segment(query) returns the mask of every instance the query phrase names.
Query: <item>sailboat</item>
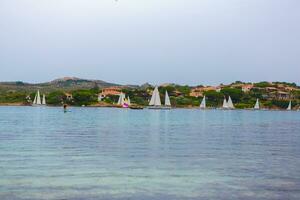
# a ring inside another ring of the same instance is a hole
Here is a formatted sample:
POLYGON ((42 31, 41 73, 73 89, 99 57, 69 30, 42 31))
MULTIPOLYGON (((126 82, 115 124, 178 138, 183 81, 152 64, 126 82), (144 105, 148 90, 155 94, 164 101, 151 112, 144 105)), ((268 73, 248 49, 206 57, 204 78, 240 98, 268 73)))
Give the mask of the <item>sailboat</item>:
POLYGON ((259 100, 258 98, 256 101, 256 103, 254 107, 255 110, 259 110, 260 109, 259 100))
POLYGON ((166 93, 165 106, 162 106, 160 98, 160 95, 158 90, 158 86, 156 86, 153 92, 151 99, 149 103, 149 107, 147 108, 152 109, 170 109, 171 107, 171 105, 169 97, 167 91, 166 93))
POLYGON ((165 106, 167 107, 171 107, 171 104, 169 96, 167 91, 166 89, 165 96, 165 106))
POLYGON ((227 105, 229 109, 234 109, 235 108, 232 101, 231 97, 229 96, 228 100, 227 105))
POLYGON ((229 108, 228 105, 226 98, 227 97, 224 97, 223 104, 222 108, 224 109, 228 109, 229 108))
POLYGON ((292 110, 292 104, 290 100, 287 110, 290 111, 292 110))
POLYGON ((130 97, 128 96, 127 98, 127 102, 130 107, 131 104, 130 97))
POLYGON ((118 102, 117 105, 122 105, 124 101, 124 95, 122 92, 119 96, 118 102))
POLYGON ((42 105, 46 105, 46 99, 45 94, 43 94, 42 103, 42 105))
POLYGON ((200 109, 206 109, 206 96, 204 96, 202 100, 200 105, 200 109))
POLYGON ((41 106, 42 104, 39 89, 36 94, 32 105, 35 106, 41 106))
MULTIPOLYGON (((127 99, 126 98, 125 94, 123 93, 122 92, 119 96, 118 103, 116 104, 124 108, 128 108, 129 104, 127 99)), ((129 101, 130 103, 130 100, 129 101)))

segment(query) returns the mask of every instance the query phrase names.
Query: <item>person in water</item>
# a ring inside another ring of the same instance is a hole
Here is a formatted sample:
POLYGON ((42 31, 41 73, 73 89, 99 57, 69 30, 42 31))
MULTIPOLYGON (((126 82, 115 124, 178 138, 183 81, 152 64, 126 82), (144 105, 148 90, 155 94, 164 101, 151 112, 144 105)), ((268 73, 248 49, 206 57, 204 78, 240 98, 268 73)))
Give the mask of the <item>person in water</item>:
POLYGON ((67 104, 64 104, 63 106, 64 112, 67 112, 67 104))

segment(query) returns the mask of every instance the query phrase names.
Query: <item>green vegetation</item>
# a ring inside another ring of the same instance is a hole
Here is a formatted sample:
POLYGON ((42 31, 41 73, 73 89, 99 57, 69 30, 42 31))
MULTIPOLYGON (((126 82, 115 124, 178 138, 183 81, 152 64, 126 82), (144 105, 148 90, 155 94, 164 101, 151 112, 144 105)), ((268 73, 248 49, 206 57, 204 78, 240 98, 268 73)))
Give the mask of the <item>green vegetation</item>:
POLYGON ((73 97, 73 103, 71 104, 79 106, 85 105, 89 105, 97 103, 98 99, 97 98, 97 93, 94 92, 96 91, 92 89, 90 90, 79 90, 75 91, 72 93, 73 97))
POLYGON ((10 91, 5 93, 1 92, 0 95, 0 103, 21 103, 25 104, 27 103, 26 96, 27 96, 25 92, 18 92, 10 91))
POLYGON ((255 83, 254 86, 257 87, 265 88, 266 87, 271 87, 274 85, 268 82, 264 81, 264 82, 255 83))
MULTIPOLYGON (((275 82, 272 83, 266 82, 253 83, 254 87, 249 91, 243 92, 242 87, 243 84, 250 84, 237 81, 236 82, 228 85, 221 85, 221 91, 212 90, 208 91, 203 91, 202 95, 206 96, 207 107, 219 107, 222 105, 224 98, 230 96, 236 108, 244 109, 253 107, 258 97, 262 107, 284 109, 288 106, 289 100, 292 99, 292 106, 300 107, 300 92, 299 88, 295 83, 275 82), (282 97, 281 95, 287 95, 282 97)), ((41 94, 46 94, 47 104, 56 106, 60 106, 65 103, 70 105, 79 106, 86 105, 86 106, 98 104, 98 95, 102 90, 97 83, 84 81, 70 81, 62 82, 67 86, 79 84, 89 84, 89 88, 81 89, 64 90, 59 87, 57 89, 48 91, 44 89, 40 84, 39 87, 41 94)), ((5 87, 0 85, 0 103, 3 104, 10 103, 29 104, 34 98, 36 89, 32 89, 32 85, 18 81, 14 83, 6 83, 5 87), (10 85, 14 85, 15 89, 11 89, 10 85)), ((198 97, 190 96, 193 87, 171 84, 159 87, 159 90, 162 103, 164 104, 165 93, 167 90, 170 97, 171 103, 174 107, 198 107, 202 99, 201 95, 198 97)), ((143 106, 147 106, 149 103, 153 89, 153 86, 145 85, 142 87, 123 87, 122 92, 130 97, 131 103, 143 106)), ((109 95, 102 99, 103 105, 112 105, 116 103, 119 97, 115 95, 109 95)), ((200 85, 199 87, 201 90, 204 86, 200 85)), ((60 81, 56 84, 62 84, 60 81)), ((46 83, 45 85, 46 89, 48 86, 46 83)))
POLYGON ((64 101, 65 103, 67 99, 65 93, 61 91, 54 91, 56 92, 52 92, 47 95, 47 103, 51 105, 60 105, 64 103, 64 101))

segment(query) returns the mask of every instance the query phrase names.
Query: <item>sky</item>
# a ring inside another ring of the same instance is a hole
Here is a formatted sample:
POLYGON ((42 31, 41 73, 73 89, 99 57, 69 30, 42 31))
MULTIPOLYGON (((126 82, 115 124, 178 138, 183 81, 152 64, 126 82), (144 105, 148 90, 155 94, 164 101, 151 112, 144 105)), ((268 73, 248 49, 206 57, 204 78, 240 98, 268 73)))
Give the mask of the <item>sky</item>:
POLYGON ((69 76, 91 79, 97 79, 120 84, 141 84, 148 82, 153 84, 172 83, 195 85, 201 84, 208 85, 214 85, 222 83, 229 83, 237 80, 249 82, 266 81, 284 81, 300 83, 300 0, 139 0, 0 0, 0 81, 46 82, 60 77, 69 76))

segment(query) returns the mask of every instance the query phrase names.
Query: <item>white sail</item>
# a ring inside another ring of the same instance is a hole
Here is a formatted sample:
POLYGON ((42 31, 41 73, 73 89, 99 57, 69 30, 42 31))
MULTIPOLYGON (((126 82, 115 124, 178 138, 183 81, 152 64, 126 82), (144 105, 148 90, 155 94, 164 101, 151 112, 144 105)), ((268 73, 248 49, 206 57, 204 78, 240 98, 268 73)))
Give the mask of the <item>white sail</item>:
POLYGON ((131 105, 130 97, 128 95, 127 101, 128 105, 131 105))
POLYGON ((39 89, 37 92, 37 99, 36 103, 37 105, 41 105, 41 99, 39 89))
POLYGON ((171 106, 171 104, 169 96, 167 91, 166 89, 165 98, 165 106, 171 106))
POLYGON ((228 104, 226 98, 224 98, 223 103, 223 108, 227 108, 226 109, 228 108, 228 104))
POLYGON ((124 103, 124 100, 125 96, 122 92, 119 96, 118 103, 116 104, 121 105, 125 104, 124 103))
POLYGON ((43 94, 42 105, 46 105, 46 101, 45 94, 43 94))
POLYGON ((161 102, 159 93, 158 88, 157 86, 156 86, 153 92, 149 105, 152 106, 161 106, 161 102))
POLYGON ((228 103, 227 101, 228 107, 228 108, 233 109, 235 108, 232 101, 231 97, 229 95, 228 103))
POLYGON ((201 102, 200 107, 200 108, 205 109, 206 107, 206 96, 204 96, 201 102))
POLYGON ((287 110, 292 110, 292 104, 290 100, 287 110))
POLYGON ((259 102, 259 98, 258 100, 257 98, 256 103, 254 107, 254 109, 260 109, 259 102))
POLYGON ((37 102, 37 93, 34 98, 33 104, 36 104, 37 102))

